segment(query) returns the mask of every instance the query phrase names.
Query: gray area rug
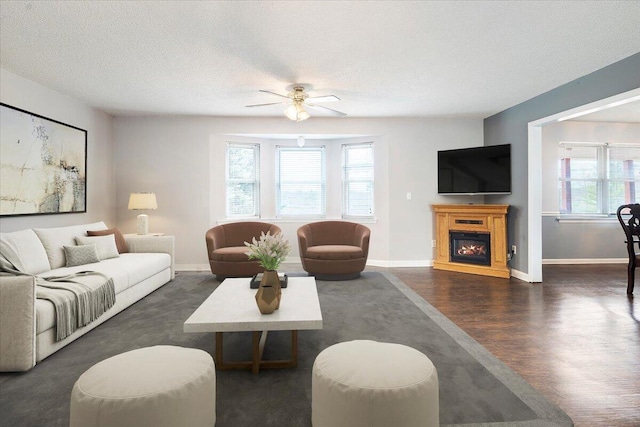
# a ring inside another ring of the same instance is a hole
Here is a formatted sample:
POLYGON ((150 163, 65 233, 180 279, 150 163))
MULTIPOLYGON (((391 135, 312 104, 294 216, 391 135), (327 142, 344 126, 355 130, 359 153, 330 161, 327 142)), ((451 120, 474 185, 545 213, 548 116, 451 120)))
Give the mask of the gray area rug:
MULTIPOLYGON (((564 412, 547 401, 543 396, 394 276, 387 273, 365 272, 360 279, 341 282, 317 281, 325 328, 315 331, 299 331, 299 364, 296 369, 264 370, 255 376, 249 371, 217 371, 217 427, 268 426, 311 426, 311 373, 313 362, 320 351, 335 343, 357 339, 367 339, 404 344, 422 351, 434 362, 439 376, 441 425, 473 427, 488 426, 571 426, 572 422, 564 412)), ((74 383, 83 372, 101 360, 132 349, 160 344, 199 348, 214 354, 214 334, 188 334, 183 332, 183 323, 199 305, 220 284, 210 274, 182 273, 174 280, 66 347, 44 360, 29 372, 0 375, 0 426, 68 426, 70 394, 74 383)), ((250 354, 251 333, 225 334, 225 360, 247 360, 250 354)), ((265 348, 264 359, 287 358, 290 354, 290 332, 271 332, 265 348)))

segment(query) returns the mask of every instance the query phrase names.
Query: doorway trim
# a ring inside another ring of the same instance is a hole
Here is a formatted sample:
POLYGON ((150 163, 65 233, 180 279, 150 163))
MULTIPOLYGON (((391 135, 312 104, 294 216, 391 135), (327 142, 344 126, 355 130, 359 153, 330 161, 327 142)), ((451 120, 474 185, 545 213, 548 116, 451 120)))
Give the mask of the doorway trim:
POLYGON ((542 282, 542 127, 549 124, 555 123, 632 102, 640 100, 640 88, 632 90, 558 113, 533 121, 528 123, 528 237, 528 272, 526 280, 530 282, 542 282))

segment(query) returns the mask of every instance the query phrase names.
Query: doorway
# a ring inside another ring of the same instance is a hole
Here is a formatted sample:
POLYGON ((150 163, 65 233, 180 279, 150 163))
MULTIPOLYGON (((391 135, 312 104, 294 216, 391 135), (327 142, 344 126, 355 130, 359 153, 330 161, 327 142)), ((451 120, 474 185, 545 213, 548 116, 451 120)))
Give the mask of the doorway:
POLYGON ((623 105, 632 102, 640 101, 640 88, 633 90, 539 119, 528 124, 528 234, 528 259, 529 271, 527 281, 532 282, 542 282, 542 127, 546 125, 623 105))

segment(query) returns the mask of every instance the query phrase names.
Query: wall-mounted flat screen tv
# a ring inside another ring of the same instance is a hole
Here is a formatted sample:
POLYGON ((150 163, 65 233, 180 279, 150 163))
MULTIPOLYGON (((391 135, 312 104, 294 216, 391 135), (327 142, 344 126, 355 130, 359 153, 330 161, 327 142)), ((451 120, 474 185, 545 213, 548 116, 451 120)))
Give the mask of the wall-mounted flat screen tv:
POLYGON ((438 193, 445 195, 470 195, 511 194, 511 144, 438 151, 438 193))

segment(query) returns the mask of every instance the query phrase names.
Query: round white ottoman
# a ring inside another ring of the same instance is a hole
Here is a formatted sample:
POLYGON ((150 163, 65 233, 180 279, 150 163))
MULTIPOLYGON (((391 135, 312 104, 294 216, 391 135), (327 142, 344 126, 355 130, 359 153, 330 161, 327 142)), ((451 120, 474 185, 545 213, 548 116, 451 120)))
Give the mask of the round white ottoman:
POLYGON ((383 343, 366 340, 359 340, 336 344, 322 351, 314 361, 312 383, 312 423, 314 427, 414 427, 439 427, 439 392, 437 372, 429 358, 415 349, 399 344, 383 343))
POLYGON ((70 427, 141 427, 145 426, 162 427, 211 427, 215 425, 216 417, 215 407, 216 389, 215 365, 211 356, 202 350, 171 346, 155 346, 134 350, 111 357, 98 363, 82 374, 73 387, 70 408, 70 427))

